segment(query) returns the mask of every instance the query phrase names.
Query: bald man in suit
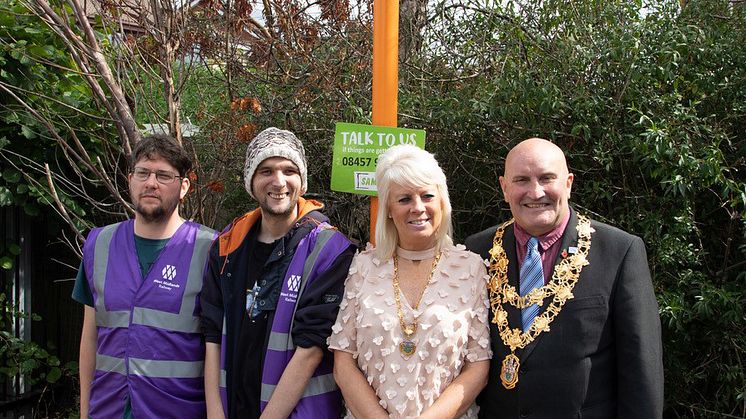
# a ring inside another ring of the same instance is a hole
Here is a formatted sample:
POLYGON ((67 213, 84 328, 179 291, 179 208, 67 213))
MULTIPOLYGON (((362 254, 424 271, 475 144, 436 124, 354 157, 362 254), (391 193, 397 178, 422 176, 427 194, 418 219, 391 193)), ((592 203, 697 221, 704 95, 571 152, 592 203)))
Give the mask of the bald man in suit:
POLYGON ((491 336, 493 353, 488 384, 479 399, 481 418, 537 418, 661 418, 663 405, 663 376, 660 319, 651 281, 644 244, 640 238, 613 227, 587 218, 570 207, 569 200, 574 176, 568 170, 564 154, 556 145, 543 139, 531 138, 516 145, 506 156, 504 176, 499 177, 501 188, 513 216, 512 220, 468 237, 465 246, 490 261, 491 336))

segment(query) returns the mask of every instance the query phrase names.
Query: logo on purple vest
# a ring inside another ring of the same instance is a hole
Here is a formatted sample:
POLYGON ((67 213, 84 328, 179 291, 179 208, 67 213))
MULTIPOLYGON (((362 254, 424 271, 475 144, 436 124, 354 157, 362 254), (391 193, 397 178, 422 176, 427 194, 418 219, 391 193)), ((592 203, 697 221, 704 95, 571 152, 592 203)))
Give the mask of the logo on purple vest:
POLYGON ((182 286, 178 283, 174 282, 177 274, 176 267, 173 265, 167 265, 161 270, 162 279, 154 279, 152 283, 157 284, 158 288, 170 291, 175 288, 179 288, 182 286))
POLYGON ((299 290, 300 285, 301 281, 301 277, 297 275, 291 275, 288 279, 287 286, 288 284, 288 290, 291 292, 296 292, 296 294, 299 290))
POLYGON ((162 272, 162 276, 164 280, 168 280, 169 281, 173 280, 176 276, 176 267, 172 265, 167 265, 163 268, 162 272))

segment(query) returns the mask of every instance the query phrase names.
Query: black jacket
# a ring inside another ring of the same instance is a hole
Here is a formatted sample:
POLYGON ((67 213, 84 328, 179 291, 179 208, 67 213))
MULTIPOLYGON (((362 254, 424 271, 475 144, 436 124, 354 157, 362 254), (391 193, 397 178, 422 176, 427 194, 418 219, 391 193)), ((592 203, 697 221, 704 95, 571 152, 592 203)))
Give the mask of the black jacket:
MULTIPOLYGON (((222 344, 223 320, 225 314, 225 366, 233 366, 233 358, 238 349, 238 338, 241 331, 241 316, 246 316, 246 276, 250 269, 262 269, 260 281, 281 283, 301 239, 322 222, 328 222, 328 218, 318 211, 322 206, 316 202, 301 200, 300 217, 286 235, 278 241, 269 258, 263 267, 250 266, 248 234, 257 218, 255 213, 246 214, 227 227, 215 242, 211 251, 200 298, 201 306, 201 323, 206 342, 222 344)), ((319 279, 301 295, 295 315, 292 332, 293 342, 300 347, 316 347, 326 348, 326 342, 336 318, 350 264, 356 249, 352 246, 327 270, 327 275, 319 279)), ((275 308, 281 287, 268 287, 270 293, 259 296, 266 303, 275 308)), ((230 402, 233 394, 231 369, 227 368, 228 397, 230 402)), ((256 337, 263 340, 266 348, 271 327, 267 327, 266 336, 256 337)), ((274 311, 272 310, 268 321, 271 326, 274 311)))
MULTIPOLYGON (((510 351, 502 342, 495 324, 491 323, 491 338, 494 355, 491 362, 489 382, 478 400, 481 418, 545 418, 549 419, 604 418, 654 419, 662 417, 663 399, 663 378, 661 332, 658 308, 651 281, 644 244, 640 238, 602 223, 591 221, 593 232, 588 259, 590 264, 583 268, 579 279, 573 290, 574 298, 568 301, 550 325, 550 331, 541 334, 525 348, 515 351, 521 362, 517 387, 506 391, 500 380, 502 361, 510 351)), ((503 245, 509 262, 508 277, 509 283, 519 289, 519 271, 512 224, 504 230, 503 245)), ((466 246, 488 260, 496 228, 491 228, 466 239, 466 246)), ((577 245, 577 216, 574 210, 562 239, 558 262, 563 256, 562 251, 577 245)), ((510 328, 520 328, 521 311, 505 303, 510 328)))

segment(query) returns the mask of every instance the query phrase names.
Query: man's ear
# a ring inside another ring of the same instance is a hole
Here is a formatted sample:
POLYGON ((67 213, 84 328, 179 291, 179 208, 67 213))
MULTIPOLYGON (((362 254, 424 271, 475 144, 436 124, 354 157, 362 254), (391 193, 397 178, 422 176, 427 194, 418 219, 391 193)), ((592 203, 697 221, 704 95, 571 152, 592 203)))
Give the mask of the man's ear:
POLYGON ((181 182, 180 189, 180 200, 183 200, 189 191, 189 190, 191 186, 191 182, 188 176, 188 175, 184 177, 183 177, 181 182))
POLYGON ((505 192, 507 180, 503 177, 505 176, 500 176, 499 179, 500 186, 503 197, 503 199, 507 202, 508 202, 507 197, 506 190, 505 192))

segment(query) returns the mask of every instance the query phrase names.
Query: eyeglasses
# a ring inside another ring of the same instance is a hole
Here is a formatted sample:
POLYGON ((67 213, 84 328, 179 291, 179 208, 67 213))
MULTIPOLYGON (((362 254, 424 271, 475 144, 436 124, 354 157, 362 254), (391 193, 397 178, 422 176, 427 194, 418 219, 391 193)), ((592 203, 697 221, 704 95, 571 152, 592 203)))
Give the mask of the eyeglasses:
POLYGON ((173 174, 172 172, 159 170, 158 171, 154 171, 147 169, 138 167, 133 170, 132 174, 134 178, 139 181, 147 181, 154 172, 157 182, 164 185, 173 183, 178 177, 180 179, 184 177, 173 174))

